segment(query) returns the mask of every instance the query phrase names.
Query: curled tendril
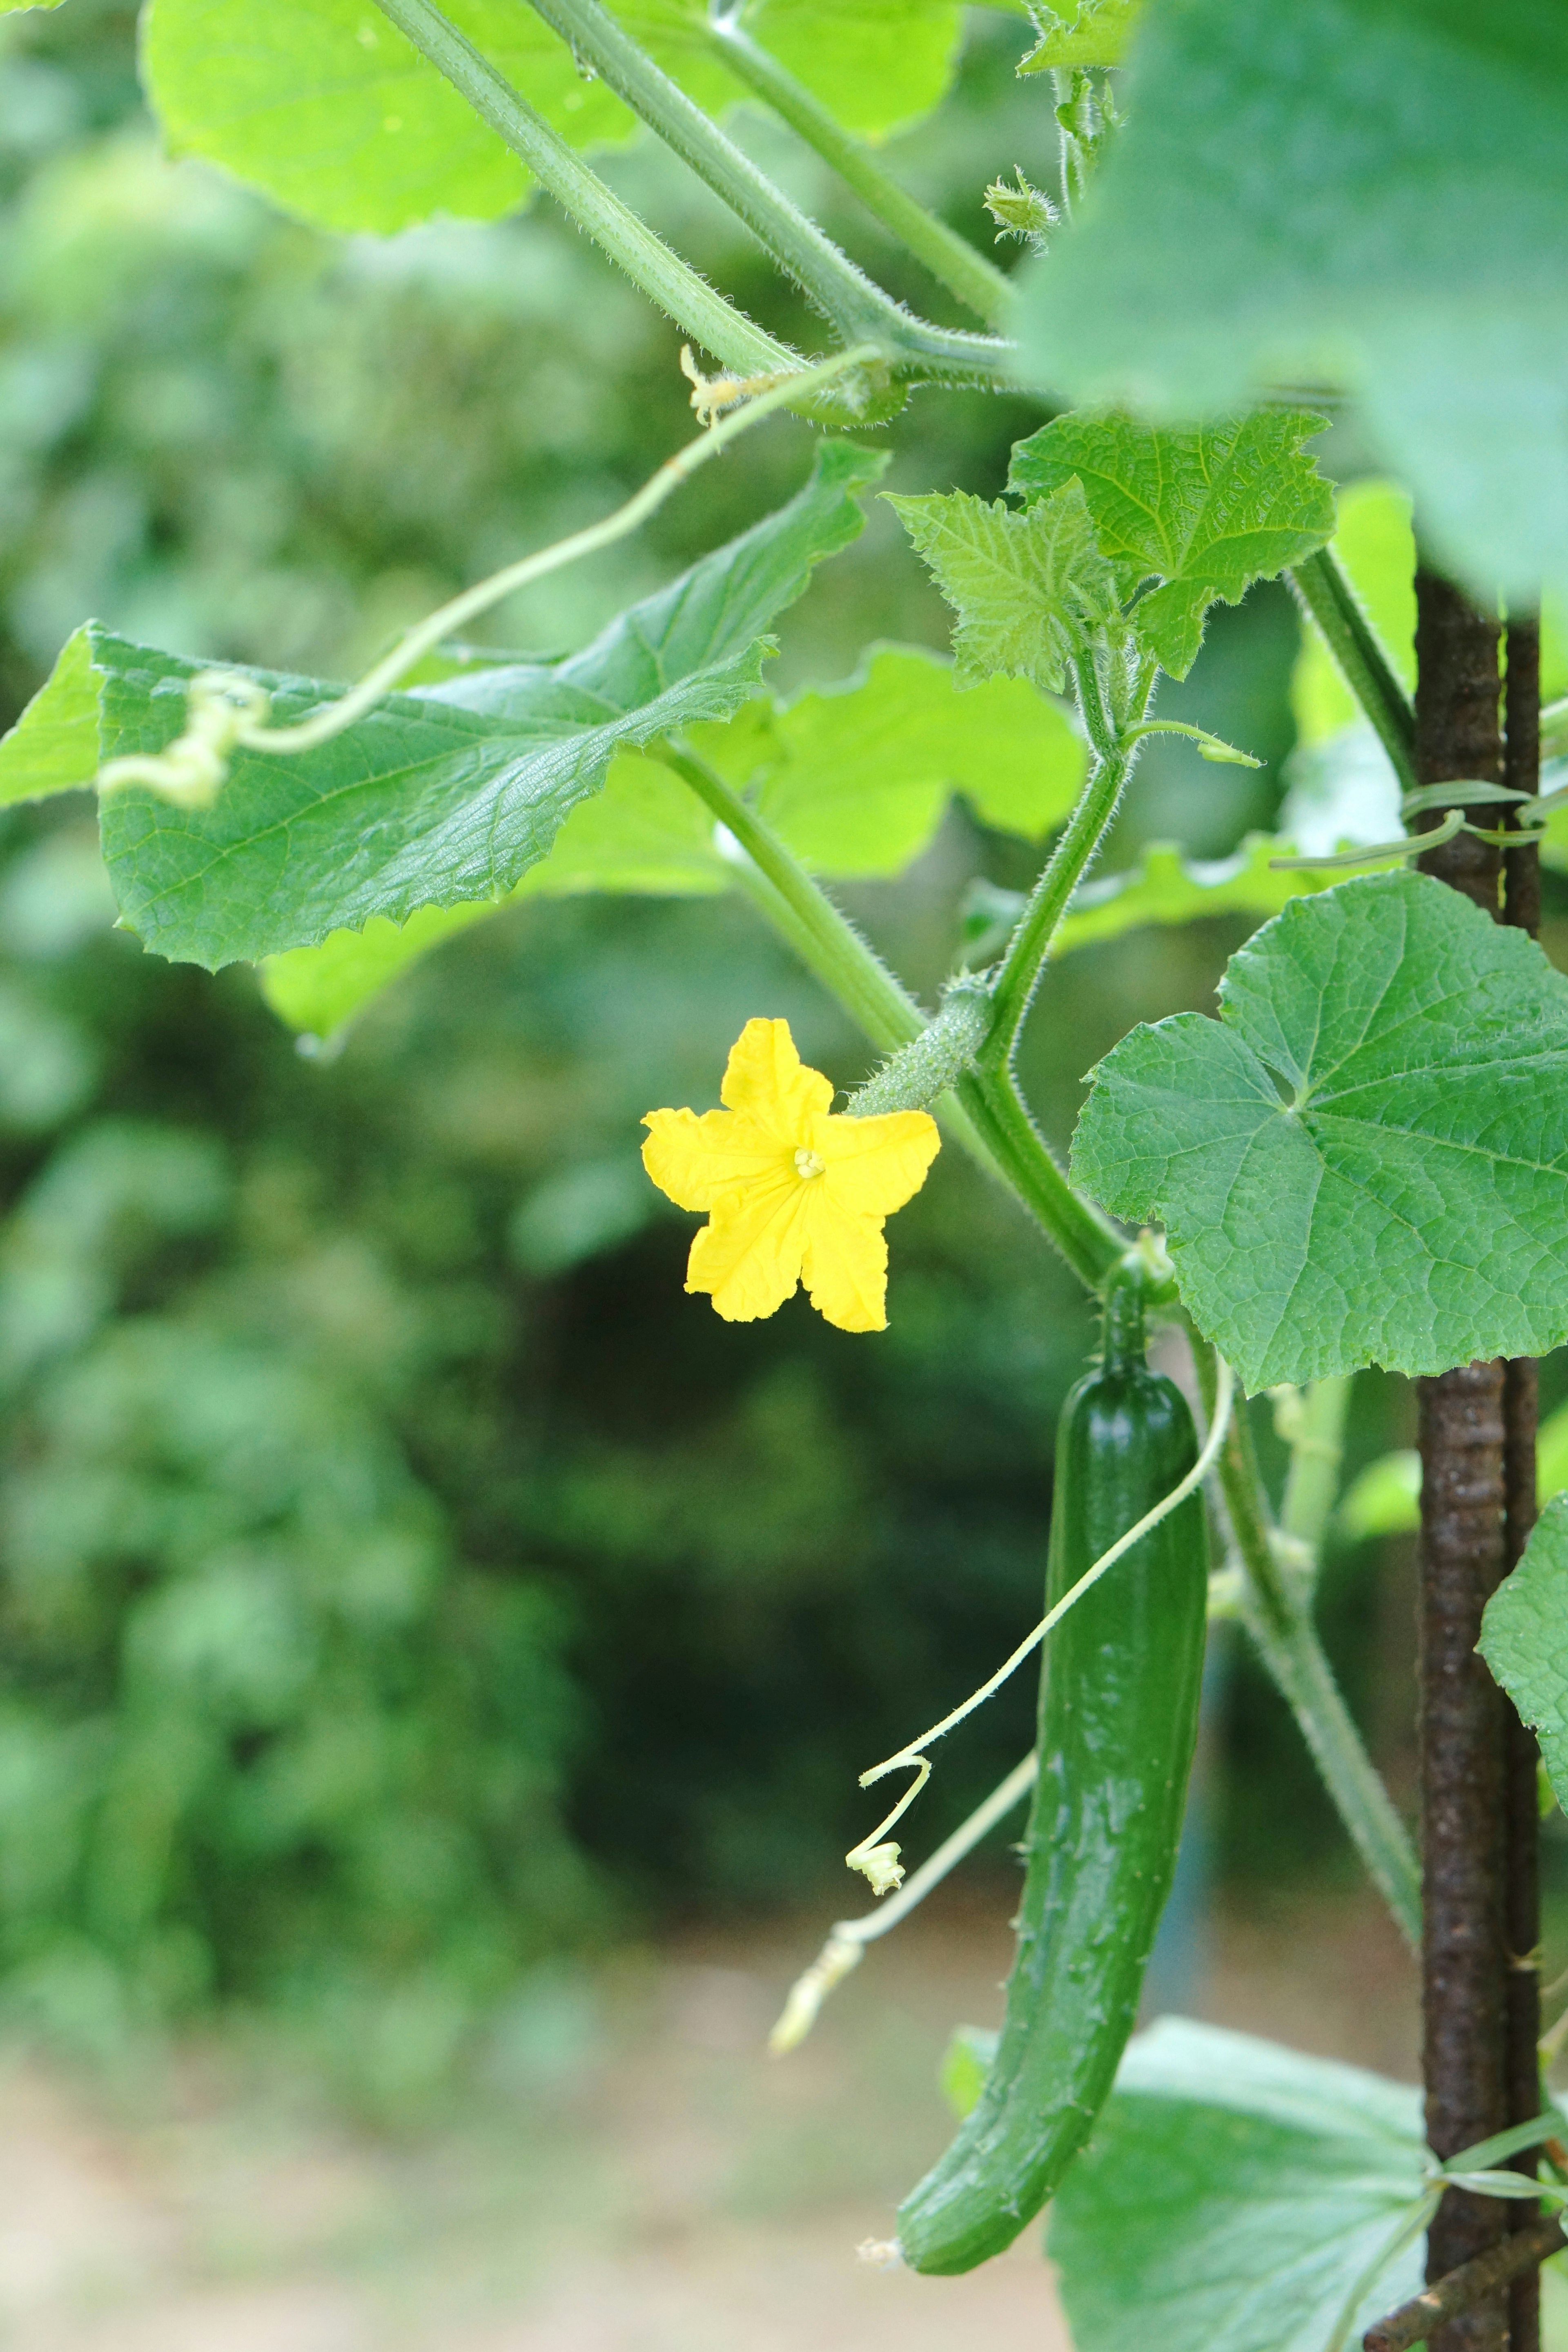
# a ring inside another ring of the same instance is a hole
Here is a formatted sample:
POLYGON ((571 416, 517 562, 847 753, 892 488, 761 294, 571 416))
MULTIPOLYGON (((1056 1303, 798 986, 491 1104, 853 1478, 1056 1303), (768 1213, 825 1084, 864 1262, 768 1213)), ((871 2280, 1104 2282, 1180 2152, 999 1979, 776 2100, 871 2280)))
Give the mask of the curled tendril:
POLYGON ((208 670, 196 674, 188 684, 186 725, 183 733, 161 753, 125 755, 104 763, 96 781, 100 793, 141 782, 176 806, 200 810, 212 806, 226 776, 228 757, 236 748, 266 730, 270 698, 256 682, 233 670, 208 670))

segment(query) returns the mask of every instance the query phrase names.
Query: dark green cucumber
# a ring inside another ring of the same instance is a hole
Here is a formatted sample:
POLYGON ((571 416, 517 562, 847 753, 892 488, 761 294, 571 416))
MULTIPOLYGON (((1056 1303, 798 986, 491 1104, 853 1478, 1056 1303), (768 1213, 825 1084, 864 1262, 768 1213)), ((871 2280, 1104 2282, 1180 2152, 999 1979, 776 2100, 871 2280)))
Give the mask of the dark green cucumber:
MULTIPOLYGON (((1202 1495, 1194 1492, 1107 1572, 1047 1639, 1039 1704, 1039 1774, 1026 1834, 1026 1871, 1002 2035, 981 2097, 945 2154, 900 2207, 897 2237, 904 2261, 921 2273, 963 2273, 1006 2248, 1053 2192, 1105 2102, 1136 2015, 1144 1969, 1173 1877, 1198 1720, 1205 1623, 1208 1548, 1202 1495)), ((1115 1276, 1107 1297, 1103 1361, 1070 1391, 1059 1422, 1047 1591, 1049 1606, 1184 1476, 1197 1457, 1193 1420, 1179 1390, 1145 1363, 1142 1297, 1135 1264, 1115 1276)))

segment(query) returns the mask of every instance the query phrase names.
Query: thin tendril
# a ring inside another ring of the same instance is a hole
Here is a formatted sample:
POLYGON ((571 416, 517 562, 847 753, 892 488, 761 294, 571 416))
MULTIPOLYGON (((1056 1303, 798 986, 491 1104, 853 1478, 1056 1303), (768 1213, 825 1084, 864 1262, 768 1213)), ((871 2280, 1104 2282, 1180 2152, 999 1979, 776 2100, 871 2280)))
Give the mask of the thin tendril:
POLYGON ((924 1734, 861 1775, 859 1786, 868 1787, 899 1769, 910 1769, 917 1776, 884 1820, 845 1856, 847 1867, 862 1871, 879 1895, 899 1885, 902 1875, 897 1865, 898 1847, 881 1843, 927 1782, 932 1768, 923 1750, 953 1728, 991 1697, 1108 1570, 1203 1484, 1225 1441, 1234 1401, 1235 1377, 1230 1366, 1220 1358, 1213 1421, 1204 1445, 1192 1468, 1176 1486, 1107 1549, 1049 1611, 987 1682, 924 1734))

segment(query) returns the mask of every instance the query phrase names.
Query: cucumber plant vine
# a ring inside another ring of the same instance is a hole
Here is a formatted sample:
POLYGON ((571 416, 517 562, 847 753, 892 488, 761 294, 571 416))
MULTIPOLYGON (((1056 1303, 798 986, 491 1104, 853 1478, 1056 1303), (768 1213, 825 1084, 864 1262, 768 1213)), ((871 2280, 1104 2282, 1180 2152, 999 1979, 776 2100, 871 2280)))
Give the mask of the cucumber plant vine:
POLYGON ((1557 388, 1568 352, 1568 31, 1547 0, 1511 0, 1480 23, 1446 0, 1310 0, 1270 13, 1242 0, 1029 0, 1040 138, 974 199, 1026 257, 1013 277, 899 184, 877 142, 940 102, 963 22, 945 0, 146 0, 143 72, 168 135, 327 228, 386 233, 441 214, 497 218, 538 184, 720 373, 683 352, 699 431, 617 514, 515 562, 430 615, 357 686, 210 667, 84 623, 0 753, 0 802, 99 783, 105 856, 125 924, 169 959, 258 964, 269 1001, 302 1032, 333 1036, 422 953, 553 875, 579 888, 657 888, 670 873, 739 890, 847 1011, 882 1060, 841 1113, 776 1020, 749 1023, 713 1110, 650 1112, 649 1174, 707 1223, 688 1280, 735 1320, 772 1312, 798 1284, 847 1331, 885 1321, 886 1220, 921 1182, 942 1135, 1008 1188, 1103 1309, 1104 1356, 1068 1400, 1059 1433, 1038 1748, 907 1884, 891 1828, 930 1770, 919 1740, 868 1773, 916 1772, 892 1815, 850 1853, 887 1906, 838 1926, 793 1995, 774 2043, 797 2041, 832 1983, 1009 1807, 1033 1795, 1018 1952, 999 2044, 957 2044, 958 2139, 900 2209, 893 2248, 918 2270, 983 2262, 1053 2198, 1050 2238, 1079 2352, 1135 2352, 1154 2317, 1173 2352, 1330 2352, 1415 2288, 1426 2230, 1436 2352, 1534 2352, 1535 2272, 1568 2171, 1536 2057, 1535 1753, 1568 1791, 1568 1519, 1535 1509, 1533 1359, 1568 1340, 1568 987, 1537 945, 1540 863, 1568 865, 1556 777, 1541 774, 1540 681, 1567 683, 1551 602, 1568 583, 1568 455, 1557 388), (1297 1720, 1350 1837, 1426 1970, 1427 2098, 1245 2038, 1170 2023, 1127 2042, 1176 1851, 1207 1616, 1238 1617, 1297 1720), (1150 734, 1173 729, 1221 762, 1252 755, 1157 711, 1161 681, 1189 674, 1212 607, 1282 577, 1409 829, 1319 845, 1255 841, 1219 872, 1164 853, 1109 884, 1089 876, 1150 734), (1352 1375, 1375 1363, 1421 1382, 1426 1538, 1423 1872, 1324 1659, 1312 1609, 1352 1375), (843 691, 776 704, 763 682, 774 622, 858 531, 886 455, 868 438, 924 386, 1037 391, 1042 415, 992 501, 936 487, 889 502, 953 613, 952 667, 881 647, 843 691), (556 663, 447 648, 451 633, 516 587, 628 534, 708 459, 785 412, 820 432, 796 496, 556 663), (1100 1064, 1065 1170, 1038 1130, 1016 1076, 1017 1042, 1053 957, 1147 920, 1184 921, 1222 907, 1268 919, 1226 970, 1219 1012, 1136 1027, 1100 1064), (935 1008, 922 1006, 845 916, 821 877, 906 866, 956 782, 983 814, 1056 842, 1030 892, 994 900, 935 1008), (822 323, 815 358, 766 332, 636 214, 587 160, 641 125, 736 216, 822 323), (976 324, 933 323, 895 299, 761 170, 720 119, 740 100, 772 111, 976 324), (1336 530, 1334 420, 1345 415, 1415 500, 1422 545, 1415 671, 1336 530), (1186 1330, 1208 1428, 1142 1360, 1146 1315, 1186 1330), (1291 1467, 1276 1511, 1237 1395, 1272 1391, 1291 1467), (924 790, 925 818, 889 815, 889 782, 924 790), (1207 1572, 1204 1478, 1225 1559, 1207 1572))

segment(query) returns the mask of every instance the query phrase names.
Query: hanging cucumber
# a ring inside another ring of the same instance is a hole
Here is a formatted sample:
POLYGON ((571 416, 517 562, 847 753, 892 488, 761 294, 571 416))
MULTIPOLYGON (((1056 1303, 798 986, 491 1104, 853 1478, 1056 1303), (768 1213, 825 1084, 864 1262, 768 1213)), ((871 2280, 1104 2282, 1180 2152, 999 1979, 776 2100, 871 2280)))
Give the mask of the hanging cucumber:
MULTIPOLYGON (((898 2246, 910 2267, 930 2273, 963 2273, 1005 2249, 1053 2192, 1107 2098, 1136 2013, 1144 1969, 1172 1882, 1197 1727, 1205 1627, 1207 1550, 1203 1496, 1195 1491, 1129 1551, 1064 1619, 1047 1643, 1039 1709, 1039 1773, 1026 1840, 1027 1862, 1004 2025, 982 2096, 947 2151, 898 2211, 898 2246)), ((1190 1412, 1174 1384, 1147 1369, 1144 1351, 1144 1266, 1133 1257, 1114 1273, 1105 1303, 1103 1360, 1070 1391, 1059 1422, 1047 1579, 1048 1607, 1193 1467, 1198 1448, 1190 1412)))

